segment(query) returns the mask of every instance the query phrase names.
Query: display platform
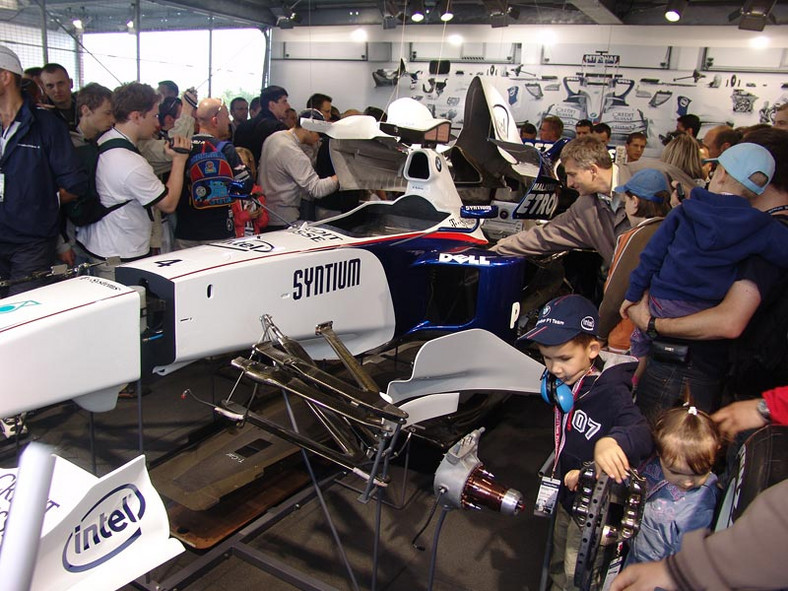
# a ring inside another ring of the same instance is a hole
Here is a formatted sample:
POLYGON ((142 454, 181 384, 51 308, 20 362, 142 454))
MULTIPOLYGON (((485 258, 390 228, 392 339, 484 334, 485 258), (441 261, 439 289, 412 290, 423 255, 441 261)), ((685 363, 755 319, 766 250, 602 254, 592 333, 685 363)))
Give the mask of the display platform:
POLYGON ((227 495, 207 511, 194 511, 165 497, 165 505, 170 523, 170 534, 186 545, 196 550, 205 550, 211 548, 250 522, 297 492, 309 483, 309 477, 304 469, 291 465, 281 465, 238 490, 227 495))
MULTIPOLYGON (((264 475, 279 463, 298 452, 300 448, 248 423, 240 427, 228 423, 228 427, 203 441, 190 450, 183 452, 159 465, 150 472, 158 492, 192 511, 206 511, 218 503, 226 496, 264 475)), ((312 437, 319 437, 322 432, 317 426, 313 416, 301 401, 295 400, 292 405, 299 428, 312 437)), ((283 402, 276 398, 263 406, 268 417, 284 425, 288 420, 283 402)))

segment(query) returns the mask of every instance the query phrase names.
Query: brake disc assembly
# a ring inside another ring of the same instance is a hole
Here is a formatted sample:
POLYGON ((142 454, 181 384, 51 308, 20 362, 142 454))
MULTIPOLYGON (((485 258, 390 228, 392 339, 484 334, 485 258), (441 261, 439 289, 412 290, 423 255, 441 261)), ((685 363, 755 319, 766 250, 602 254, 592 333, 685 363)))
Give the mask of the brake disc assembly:
POLYGON ((579 480, 577 493, 572 508, 573 517, 582 532, 575 572, 575 584, 583 591, 591 591, 602 588, 610 563, 621 555, 623 542, 632 538, 638 531, 643 514, 645 495, 645 480, 633 469, 629 470, 629 477, 620 484, 603 473, 597 477, 593 465, 584 469, 579 480))

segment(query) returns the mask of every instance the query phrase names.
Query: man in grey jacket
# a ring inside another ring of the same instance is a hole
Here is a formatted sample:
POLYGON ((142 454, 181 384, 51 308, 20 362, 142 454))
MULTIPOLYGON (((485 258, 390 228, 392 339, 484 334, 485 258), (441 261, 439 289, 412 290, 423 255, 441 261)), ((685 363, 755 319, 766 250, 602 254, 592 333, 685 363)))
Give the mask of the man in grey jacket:
POLYGON ((606 264, 611 260, 617 235, 630 228, 621 200, 614 195, 612 189, 619 184, 619 172, 603 143, 590 136, 584 136, 571 141, 562 149, 561 160, 566 172, 568 186, 581 194, 569 209, 546 224, 533 227, 501 240, 491 249, 501 254, 539 256, 571 249, 590 248, 598 252, 606 264))
POLYGON ((644 168, 656 168, 664 174, 667 182, 678 181, 684 185, 687 195, 694 184, 690 178, 676 167, 662 162, 644 158, 637 162, 619 167, 613 163, 606 146, 591 136, 582 136, 568 143, 561 152, 561 162, 566 172, 568 186, 578 191, 581 195, 566 211, 547 223, 535 226, 501 240, 491 250, 505 255, 540 256, 572 249, 594 249, 603 259, 605 268, 611 261, 617 237, 631 227, 624 210, 623 196, 613 194, 613 188, 626 182, 636 172, 644 168))
POLYGON ((294 129, 275 132, 264 142, 258 172, 258 179, 266 198, 267 206, 271 214, 268 231, 281 229, 299 219, 302 199, 319 199, 335 192, 339 186, 336 175, 320 178, 314 170, 311 160, 302 149, 301 145, 314 146, 319 142, 319 134, 301 127, 300 118, 311 118, 322 121, 323 117, 319 110, 309 109, 300 113, 294 129))

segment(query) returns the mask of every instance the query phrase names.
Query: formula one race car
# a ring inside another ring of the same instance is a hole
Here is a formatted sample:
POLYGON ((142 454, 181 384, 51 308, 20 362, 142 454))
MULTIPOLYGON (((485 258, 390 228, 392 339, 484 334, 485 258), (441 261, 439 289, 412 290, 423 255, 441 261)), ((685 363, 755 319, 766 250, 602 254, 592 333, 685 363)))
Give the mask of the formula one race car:
MULTIPOLYGON (((284 332, 300 342, 314 359, 334 357, 332 350, 313 333, 317 324, 328 321, 353 355, 363 353, 420 332, 445 333, 480 327, 511 343, 514 338, 527 262, 520 258, 498 255, 483 249, 486 243, 478 216, 464 209, 445 158, 436 148, 449 140, 450 121, 433 119, 426 108, 411 99, 401 99, 390 106, 388 134, 371 117, 352 117, 333 124, 305 121, 331 136, 332 159, 343 189, 372 188, 403 192, 395 201, 367 202, 349 213, 320 222, 295 225, 286 230, 251 237, 223 241, 127 263, 116 268, 116 283, 88 276, 71 279, 0 301, 0 356, 6 389, 0 405, 0 417, 75 397, 91 410, 111 410, 120 386, 150 371, 165 374, 203 357, 240 350, 259 340, 262 315, 271 315, 284 332), (49 358, 70 369, 68 374, 36 371, 39 360, 49 358), (140 307, 145 313, 140 327, 140 307)), ((498 165, 502 159, 530 184, 539 174, 539 152, 521 146, 514 156, 492 140, 495 156, 485 164, 498 165)), ((496 121, 493 137, 511 138, 513 132, 496 121)))

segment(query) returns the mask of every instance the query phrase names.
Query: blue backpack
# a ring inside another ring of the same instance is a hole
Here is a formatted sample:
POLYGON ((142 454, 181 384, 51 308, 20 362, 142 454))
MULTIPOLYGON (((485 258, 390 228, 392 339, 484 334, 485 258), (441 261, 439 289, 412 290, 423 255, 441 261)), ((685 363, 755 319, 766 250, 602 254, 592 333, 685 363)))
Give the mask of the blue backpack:
POLYGON ((225 207, 233 201, 229 191, 230 185, 234 178, 234 171, 222 150, 228 141, 221 141, 214 145, 210 140, 197 140, 187 163, 187 177, 189 185, 189 191, 190 205, 198 210, 219 207, 225 207))

